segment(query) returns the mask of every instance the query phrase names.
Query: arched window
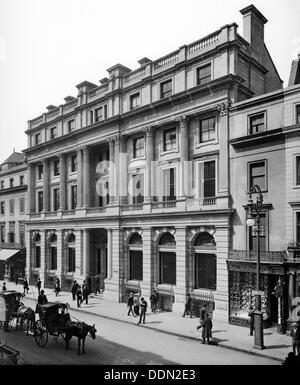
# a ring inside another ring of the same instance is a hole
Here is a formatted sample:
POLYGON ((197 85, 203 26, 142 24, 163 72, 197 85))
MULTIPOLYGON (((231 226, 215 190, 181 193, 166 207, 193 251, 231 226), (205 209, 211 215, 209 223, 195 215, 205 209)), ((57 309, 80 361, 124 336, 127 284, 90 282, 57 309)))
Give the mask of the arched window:
POLYGON ((57 237, 55 233, 52 233, 50 236, 49 240, 50 242, 50 270, 56 270, 57 268, 57 237))
POLYGON ((38 233, 36 234, 35 235, 33 239, 33 242, 40 242, 41 238, 40 234, 38 233))
POLYGON ((159 241, 159 245, 164 246, 175 246, 176 244, 175 238, 174 237, 171 233, 167 232, 165 232, 161 237, 159 241))
POLYGON ((142 245, 143 243, 143 241, 141 235, 136 232, 135 234, 134 232, 130 238, 129 243, 131 245, 142 245))
POLYGON ((68 271, 71 272, 75 272, 76 267, 76 263, 75 244, 75 236, 72 232, 68 237, 67 244, 68 262, 68 271))
POLYGON ((142 248, 143 242, 141 235, 135 231, 130 238, 129 243, 129 265, 130 269, 129 274, 129 279, 132 280, 142 281, 143 279, 143 252, 142 248))
POLYGON ((213 236, 207 232, 200 232, 196 238, 194 244, 195 247, 205 247, 209 248, 213 247, 213 248, 217 245, 213 236))

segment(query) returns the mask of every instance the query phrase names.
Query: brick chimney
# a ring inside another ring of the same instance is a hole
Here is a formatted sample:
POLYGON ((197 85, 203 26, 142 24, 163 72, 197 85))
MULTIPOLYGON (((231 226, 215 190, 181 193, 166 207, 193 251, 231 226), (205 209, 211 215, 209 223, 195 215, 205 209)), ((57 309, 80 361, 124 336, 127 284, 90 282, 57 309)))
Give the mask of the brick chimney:
POLYGON ((253 58, 262 63, 264 51, 264 25, 268 21, 254 5, 250 5, 239 11, 243 16, 243 35, 244 39, 250 43, 253 58))
POLYGON ((293 60, 291 68, 290 73, 289 79, 288 86, 292 86, 298 84, 300 84, 300 54, 298 54, 298 59, 294 60, 293 60))

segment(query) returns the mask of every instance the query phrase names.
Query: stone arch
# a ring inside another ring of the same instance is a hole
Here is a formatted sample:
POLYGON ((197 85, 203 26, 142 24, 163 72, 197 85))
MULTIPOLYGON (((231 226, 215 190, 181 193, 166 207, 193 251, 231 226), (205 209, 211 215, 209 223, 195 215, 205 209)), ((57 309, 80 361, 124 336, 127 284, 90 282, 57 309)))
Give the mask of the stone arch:
POLYGON ((193 246, 196 247, 202 247, 215 248, 216 244, 215 239, 213 235, 206 231, 202 231, 202 232, 197 233, 193 240, 193 246))
POLYGON ((39 232, 34 232, 34 233, 32 237, 32 242, 36 243, 41 241, 41 236, 39 232))
POLYGON ((67 235, 66 240, 66 242, 69 243, 75 243, 76 237, 74 233, 72 232, 71 232, 67 235))
POLYGON ((141 246, 143 245, 143 241, 142 237, 139 233, 135 232, 133 233, 132 233, 129 239, 129 240, 128 244, 131 245, 141 246))
POLYGON ((176 241, 174 235, 169 232, 165 232, 161 234, 158 240, 158 245, 161 246, 176 246, 176 241))

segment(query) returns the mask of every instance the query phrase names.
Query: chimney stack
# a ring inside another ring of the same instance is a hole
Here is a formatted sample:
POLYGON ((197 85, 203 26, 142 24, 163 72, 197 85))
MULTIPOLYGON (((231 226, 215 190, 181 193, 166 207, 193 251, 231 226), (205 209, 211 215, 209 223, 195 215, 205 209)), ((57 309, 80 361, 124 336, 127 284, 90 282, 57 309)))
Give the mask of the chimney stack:
POLYGON ((264 25, 268 21, 254 5, 250 5, 239 11, 243 16, 243 35, 244 39, 250 43, 253 58, 254 58, 260 62, 262 62, 263 58, 264 48, 264 25))

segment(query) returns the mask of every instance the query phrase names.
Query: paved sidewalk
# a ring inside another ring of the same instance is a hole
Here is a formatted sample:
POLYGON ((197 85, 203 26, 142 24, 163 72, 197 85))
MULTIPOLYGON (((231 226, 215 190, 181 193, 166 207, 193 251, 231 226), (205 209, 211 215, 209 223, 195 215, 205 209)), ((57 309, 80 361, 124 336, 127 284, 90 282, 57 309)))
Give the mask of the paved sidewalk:
MULTIPOLYGON (((290 336, 278 334, 275 328, 269 328, 264 330, 264 343, 266 348, 262 350, 253 349, 253 337, 249 336, 249 328, 231 325, 214 317, 213 321, 212 340, 220 346, 238 351, 244 352, 274 359, 278 361, 283 362, 289 352, 292 351, 290 336)), ((45 288, 45 293, 50 302, 60 301, 61 302, 69 302, 71 311, 73 309, 83 313, 97 315, 110 319, 133 324, 137 324, 138 319, 132 316, 127 316, 127 307, 125 303, 120 303, 104 300, 101 295, 97 295, 91 294, 87 305, 83 303, 80 308, 77 308, 77 302, 72 300, 72 296, 70 292, 61 292, 57 298, 53 290, 45 288)), ((176 335, 180 337, 195 340, 202 340, 201 335, 201 331, 197 331, 196 327, 199 323, 199 318, 182 318, 182 313, 174 312, 159 312, 154 314, 149 310, 146 316, 146 324, 139 326, 156 330, 160 332, 176 335)), ((30 286, 30 292, 25 298, 33 300, 37 300, 37 288, 30 286)), ((23 292, 23 286, 8 282, 7 285, 7 290, 15 290, 23 292)), ((148 297, 146 299, 150 306, 148 297)), ((102 330, 100 324, 98 329, 102 330)))

